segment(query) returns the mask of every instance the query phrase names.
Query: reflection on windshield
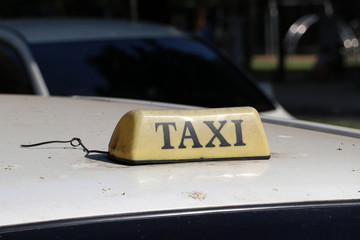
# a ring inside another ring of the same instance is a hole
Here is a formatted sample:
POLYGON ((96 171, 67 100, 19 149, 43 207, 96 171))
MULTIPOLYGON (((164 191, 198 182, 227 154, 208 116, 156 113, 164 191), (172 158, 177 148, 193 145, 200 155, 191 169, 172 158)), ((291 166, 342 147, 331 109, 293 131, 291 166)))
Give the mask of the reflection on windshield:
POLYGON ((49 89, 51 95, 89 95, 140 99, 213 107, 241 106, 246 105, 255 107, 260 111, 273 109, 272 105, 239 71, 202 43, 189 39, 123 39, 125 40, 74 42, 43 44, 36 44, 31 47, 34 55, 39 65, 49 89))

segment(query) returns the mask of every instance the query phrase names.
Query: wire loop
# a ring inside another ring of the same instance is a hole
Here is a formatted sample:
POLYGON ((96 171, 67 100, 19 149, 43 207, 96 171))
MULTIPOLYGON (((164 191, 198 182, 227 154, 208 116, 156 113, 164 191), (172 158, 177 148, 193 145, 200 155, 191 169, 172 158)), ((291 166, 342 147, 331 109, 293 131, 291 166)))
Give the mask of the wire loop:
POLYGON ((87 155, 91 153, 102 153, 106 154, 109 152, 105 151, 93 150, 88 150, 83 144, 80 138, 75 137, 68 141, 62 141, 56 140, 52 141, 48 141, 32 144, 25 145, 25 144, 20 145, 20 147, 26 148, 27 147, 33 147, 47 144, 60 143, 71 143, 69 144, 73 147, 76 147, 81 146, 84 152, 86 152, 87 155))

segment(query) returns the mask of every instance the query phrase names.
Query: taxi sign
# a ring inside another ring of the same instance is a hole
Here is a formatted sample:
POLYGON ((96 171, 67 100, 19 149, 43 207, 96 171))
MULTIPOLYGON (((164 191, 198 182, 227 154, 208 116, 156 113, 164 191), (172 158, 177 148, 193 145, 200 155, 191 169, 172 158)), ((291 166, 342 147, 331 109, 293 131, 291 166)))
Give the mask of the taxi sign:
POLYGON ((235 108, 220 108, 192 110, 134 110, 127 113, 121 118, 114 131, 109 144, 109 155, 112 159, 131 164, 162 163, 173 162, 223 160, 256 159, 270 159, 270 152, 268 142, 258 113, 253 107, 237 107, 235 108))

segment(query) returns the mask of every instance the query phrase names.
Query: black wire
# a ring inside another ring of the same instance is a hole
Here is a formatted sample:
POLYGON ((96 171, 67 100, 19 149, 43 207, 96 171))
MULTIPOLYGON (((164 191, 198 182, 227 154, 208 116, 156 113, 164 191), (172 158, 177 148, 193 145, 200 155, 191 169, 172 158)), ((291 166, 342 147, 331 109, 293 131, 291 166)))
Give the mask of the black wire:
POLYGON ((19 146, 24 148, 29 147, 33 147, 47 144, 60 143, 70 143, 71 146, 76 147, 81 146, 83 149, 87 154, 94 153, 100 153, 105 154, 109 153, 106 151, 92 150, 88 150, 83 144, 80 138, 75 137, 68 141, 62 141, 56 140, 52 141, 48 141, 32 144, 27 144, 29 145, 23 144, 19 146))

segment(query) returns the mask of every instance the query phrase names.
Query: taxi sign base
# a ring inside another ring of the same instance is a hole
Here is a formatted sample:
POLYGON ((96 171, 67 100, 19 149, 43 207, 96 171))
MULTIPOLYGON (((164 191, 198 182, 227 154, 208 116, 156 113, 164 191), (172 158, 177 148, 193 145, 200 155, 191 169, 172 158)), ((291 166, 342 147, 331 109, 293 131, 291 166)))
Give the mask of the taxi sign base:
POLYGON ((118 158, 110 155, 109 158, 118 162, 122 163, 126 165, 140 165, 153 164, 174 163, 197 162, 218 161, 226 161, 247 160, 266 160, 270 159, 270 155, 266 156, 243 157, 225 158, 217 158, 197 159, 181 159, 161 160, 137 160, 137 161, 126 159, 118 158))

